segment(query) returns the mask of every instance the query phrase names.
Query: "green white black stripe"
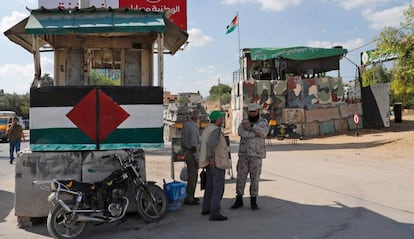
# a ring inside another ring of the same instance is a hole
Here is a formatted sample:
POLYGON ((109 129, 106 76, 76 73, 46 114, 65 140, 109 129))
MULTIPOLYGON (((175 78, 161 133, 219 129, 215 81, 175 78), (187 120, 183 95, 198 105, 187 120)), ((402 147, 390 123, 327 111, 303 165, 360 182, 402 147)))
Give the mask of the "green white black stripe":
MULTIPOLYGON (((79 129, 65 115, 94 88, 92 87, 48 87, 48 88, 31 89, 31 99, 30 116, 31 120, 30 139, 30 147, 32 151, 50 151, 97 150, 96 142, 92 140, 79 129)), ((123 122, 99 145, 99 149, 106 150, 119 149, 133 147, 143 148, 154 147, 163 147, 163 121, 162 88, 158 87, 105 87, 99 88, 109 96, 123 108, 130 116, 123 122)))

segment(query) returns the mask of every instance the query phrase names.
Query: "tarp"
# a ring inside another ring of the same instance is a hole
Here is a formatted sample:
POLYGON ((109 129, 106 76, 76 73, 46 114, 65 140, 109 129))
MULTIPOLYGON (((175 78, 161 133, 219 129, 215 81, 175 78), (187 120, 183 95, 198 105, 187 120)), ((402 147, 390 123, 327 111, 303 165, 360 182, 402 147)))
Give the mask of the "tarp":
POLYGON ((347 53, 347 49, 339 48, 318 48, 299 46, 300 47, 280 48, 249 48, 244 50, 250 52, 250 56, 253 61, 266 60, 281 58, 292 60, 302 61, 315 59, 326 58, 336 56, 342 56, 347 53))

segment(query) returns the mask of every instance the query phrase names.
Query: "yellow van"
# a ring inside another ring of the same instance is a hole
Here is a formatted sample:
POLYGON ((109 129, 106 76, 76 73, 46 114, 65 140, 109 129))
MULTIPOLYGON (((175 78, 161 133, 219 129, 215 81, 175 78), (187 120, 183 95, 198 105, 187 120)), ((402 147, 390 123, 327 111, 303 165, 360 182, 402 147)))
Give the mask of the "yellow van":
POLYGON ((12 111, 0 111, 0 140, 4 141, 2 142, 7 142, 7 131, 13 120, 13 117, 16 116, 16 113, 12 111))
POLYGON ((0 116, 0 140, 4 141, 2 142, 7 142, 7 131, 9 127, 10 126, 13 119, 12 117, 2 116, 0 116))

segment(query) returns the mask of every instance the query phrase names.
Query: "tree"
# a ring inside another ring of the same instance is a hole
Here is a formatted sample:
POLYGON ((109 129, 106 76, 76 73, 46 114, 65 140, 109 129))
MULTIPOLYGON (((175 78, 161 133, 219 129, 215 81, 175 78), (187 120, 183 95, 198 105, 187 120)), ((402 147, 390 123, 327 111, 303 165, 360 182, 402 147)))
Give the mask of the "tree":
POLYGON ((210 92, 209 90, 210 96, 207 98, 211 101, 216 100, 218 101, 220 96, 220 100, 221 104, 226 104, 230 103, 231 99, 231 90, 232 90, 230 86, 223 84, 219 84, 219 85, 211 87, 210 92))
POLYGON ((24 95, 10 94, 5 94, 0 97, 0 110, 8 110, 16 112, 17 115, 22 116, 24 117, 22 118, 28 118, 29 116, 29 102, 30 98, 28 93, 24 95))
POLYGON ((378 50, 382 53, 393 53, 397 54, 396 64, 392 68, 393 79, 391 83, 391 91, 393 96, 396 101, 400 101, 404 107, 412 107, 411 102, 414 95, 414 7, 410 4, 404 14, 405 18, 405 22, 400 23, 400 28, 388 27, 381 32, 377 43, 378 50))
POLYGON ((46 73, 41 77, 40 82, 40 87, 53 86, 54 84, 54 79, 47 73, 46 73))
POLYGON ((212 86, 209 92, 211 96, 225 95, 223 94, 228 93, 230 94, 232 89, 231 88, 230 86, 224 84, 220 84, 217 86, 212 86))
POLYGON ((372 68, 366 69, 364 69, 362 73, 362 83, 363 87, 365 87, 381 83, 388 83, 391 81, 392 77, 392 73, 386 69, 384 68, 382 64, 376 64, 371 67, 372 68))

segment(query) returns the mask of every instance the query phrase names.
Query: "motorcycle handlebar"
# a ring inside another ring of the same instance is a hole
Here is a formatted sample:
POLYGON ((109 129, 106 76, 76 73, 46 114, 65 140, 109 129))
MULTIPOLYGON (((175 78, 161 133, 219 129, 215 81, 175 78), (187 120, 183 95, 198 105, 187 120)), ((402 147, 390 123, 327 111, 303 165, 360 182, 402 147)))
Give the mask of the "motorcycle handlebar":
POLYGON ((116 154, 111 154, 102 156, 101 158, 112 158, 118 160, 120 164, 121 165, 125 166, 125 164, 133 163, 131 162, 135 161, 135 159, 133 155, 133 150, 127 150, 128 154, 127 159, 123 160, 121 156, 122 155, 116 154))

